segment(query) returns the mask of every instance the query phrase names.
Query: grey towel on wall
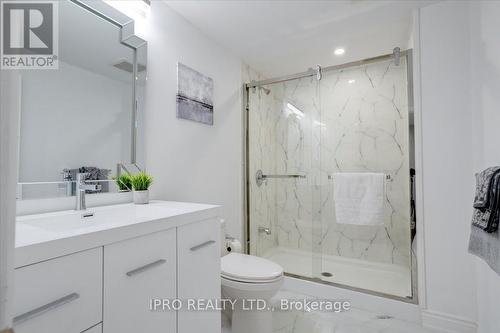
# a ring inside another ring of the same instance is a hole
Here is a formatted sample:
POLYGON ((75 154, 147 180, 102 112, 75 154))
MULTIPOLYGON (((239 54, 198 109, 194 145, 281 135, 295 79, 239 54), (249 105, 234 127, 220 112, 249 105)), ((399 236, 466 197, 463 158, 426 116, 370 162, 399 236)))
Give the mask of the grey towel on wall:
POLYGON ((476 191, 474 203, 474 210, 472 220, 472 225, 477 227, 490 233, 497 231, 500 220, 500 167, 491 167, 476 175, 476 191))
POLYGON ((486 208, 489 204, 490 194, 493 177, 499 170, 500 172, 500 167, 491 167, 481 172, 476 174, 476 190, 474 202, 473 207, 476 208, 486 208))
POLYGON ((488 233, 481 229, 475 226, 471 226, 471 231, 469 243, 469 252, 477 256, 482 259, 500 276, 500 232, 488 233))

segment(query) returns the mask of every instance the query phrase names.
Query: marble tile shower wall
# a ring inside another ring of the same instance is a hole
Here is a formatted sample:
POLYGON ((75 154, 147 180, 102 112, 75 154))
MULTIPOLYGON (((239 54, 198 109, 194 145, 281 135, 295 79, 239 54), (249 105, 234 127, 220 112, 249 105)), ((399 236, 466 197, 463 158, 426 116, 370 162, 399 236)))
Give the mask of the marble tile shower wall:
POLYGON ((268 95, 262 90, 250 91, 249 135, 250 171, 250 203, 252 254, 263 255, 277 247, 282 247, 329 255, 409 266, 410 245, 409 188, 408 105, 406 67, 404 61, 397 67, 390 61, 385 61, 336 72, 325 72, 321 82, 312 77, 265 86, 272 91, 268 95), (336 224, 333 195, 333 185, 328 176, 335 172, 370 172, 388 173, 393 179, 387 183, 386 212, 386 222, 384 226, 363 226, 336 224), (270 180, 260 187, 255 186, 254 175, 259 168, 265 173, 307 175, 305 179, 284 179, 270 180), (259 225, 270 227, 273 232, 270 236, 258 234, 256 229, 259 225))

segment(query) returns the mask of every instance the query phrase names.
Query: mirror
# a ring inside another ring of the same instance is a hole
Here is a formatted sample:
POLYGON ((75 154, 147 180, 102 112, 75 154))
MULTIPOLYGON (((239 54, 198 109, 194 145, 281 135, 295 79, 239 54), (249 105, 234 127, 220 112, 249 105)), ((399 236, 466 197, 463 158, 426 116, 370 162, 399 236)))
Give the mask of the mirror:
MULTIPOLYGON (((96 2, 100 8, 90 8, 87 1, 59 1, 59 70, 27 70, 22 72, 19 162, 19 174, 18 199, 22 200, 75 195, 76 173, 86 172, 89 180, 108 180, 124 169, 117 165, 128 165, 140 163, 142 156, 138 143, 143 142, 140 137, 141 113, 135 111, 136 105, 142 105, 146 66, 146 44, 140 38, 133 36, 132 44, 122 41, 124 34, 122 30, 130 31, 130 19, 103 2, 96 2)), ((116 192, 120 190, 113 181, 99 183, 90 193, 116 192)))

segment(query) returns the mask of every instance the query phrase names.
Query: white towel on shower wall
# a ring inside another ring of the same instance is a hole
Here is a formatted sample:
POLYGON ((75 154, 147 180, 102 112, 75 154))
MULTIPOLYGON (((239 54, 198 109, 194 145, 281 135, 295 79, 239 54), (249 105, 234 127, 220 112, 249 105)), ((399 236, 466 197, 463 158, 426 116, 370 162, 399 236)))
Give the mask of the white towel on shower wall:
POLYGON ((385 189, 386 176, 382 173, 333 173, 334 198, 336 218, 336 222, 340 224, 367 225, 384 225, 385 189))

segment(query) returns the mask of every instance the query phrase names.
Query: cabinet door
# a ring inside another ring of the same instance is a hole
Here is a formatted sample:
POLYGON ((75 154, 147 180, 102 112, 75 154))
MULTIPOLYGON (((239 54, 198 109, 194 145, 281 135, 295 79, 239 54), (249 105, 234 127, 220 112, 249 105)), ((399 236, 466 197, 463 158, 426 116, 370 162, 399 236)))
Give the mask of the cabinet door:
POLYGON ((14 298, 15 308, 14 329, 16 333, 79 333, 92 326, 102 322, 102 248, 98 248, 15 269, 15 287, 14 298))
MULTIPOLYGON (((194 223, 184 226, 178 228, 178 298, 182 300, 195 299, 208 299, 215 300, 220 298, 221 283, 220 278, 220 223, 216 219, 194 223)), ((178 333, 191 333, 198 332, 213 333, 220 332, 221 328, 221 322, 220 311, 179 311, 178 316, 178 333)))
POLYGON ((104 309, 103 332, 108 333, 116 333, 159 332, 172 333, 176 332, 176 314, 174 310, 156 311, 150 311, 150 305, 151 299, 174 299, 176 295, 176 229, 172 229, 145 236, 124 241, 104 247, 104 309))

